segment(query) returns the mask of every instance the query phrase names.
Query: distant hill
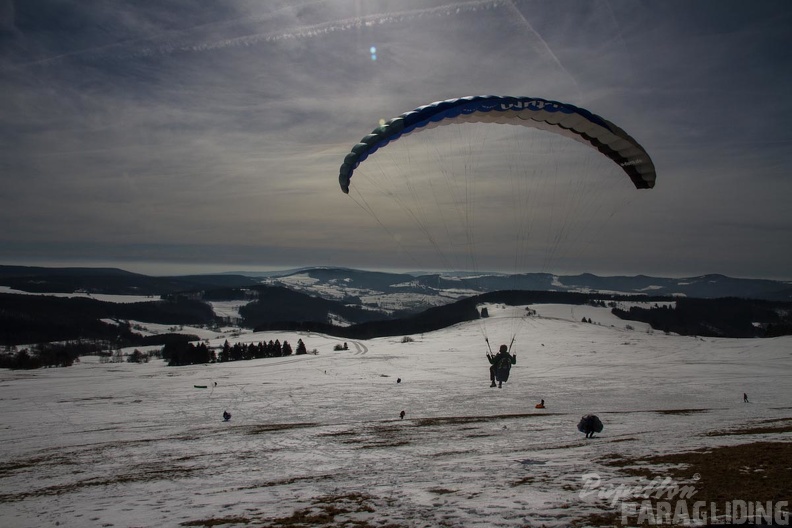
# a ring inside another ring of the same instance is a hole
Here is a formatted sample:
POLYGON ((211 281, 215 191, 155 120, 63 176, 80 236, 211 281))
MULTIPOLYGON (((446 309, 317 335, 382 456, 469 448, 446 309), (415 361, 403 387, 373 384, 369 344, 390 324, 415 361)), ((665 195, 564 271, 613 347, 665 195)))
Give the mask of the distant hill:
POLYGON ((283 287, 271 286, 259 286, 253 289, 255 293, 255 300, 240 308, 239 312, 244 326, 253 328, 276 323, 320 323, 335 326, 346 326, 385 318, 382 313, 366 310, 359 307, 298 292, 283 287))
POLYGON ((733 278, 716 274, 685 278, 665 278, 640 275, 602 277, 592 274, 570 275, 558 275, 535 273, 511 275, 497 274, 437 273, 419 275, 365 271, 342 268, 310 268, 262 278, 262 283, 281 286, 330 299, 357 299, 362 305, 396 311, 419 311, 427 307, 441 305, 470 296, 493 291, 516 290, 590 293, 596 292, 617 294, 711 299, 732 297, 778 301, 792 301, 792 283, 774 280, 733 278))
POLYGON ((250 277, 239 275, 199 275, 164 277, 154 277, 112 268, 57 268, 14 266, 0 266, 0 285, 17 290, 33 293, 71 293, 82 292, 96 294, 135 295, 165 295, 173 293, 228 287, 235 288, 257 285, 259 281, 250 277))
POLYGON ((465 297, 493 291, 510 290, 586 292, 687 297, 707 299, 731 297, 780 301, 792 301, 792 282, 758 279, 744 279, 715 274, 683 278, 668 278, 639 275, 635 276, 559 275, 544 273, 513 274, 452 272, 442 273, 394 273, 331 267, 303 268, 278 272, 246 272, 176 276, 149 276, 112 268, 56 268, 0 265, 0 285, 31 293, 70 293, 77 292, 138 295, 164 295, 181 292, 192 292, 223 288, 249 288, 260 284, 283 287, 331 300, 343 301, 347 304, 357 304, 388 312, 419 311, 431 306, 443 305, 465 297))
POLYGON ((106 302, 84 297, 69 298, 45 295, 0 294, 0 346, 7 346, 73 340, 101 340, 116 344, 137 345, 146 341, 143 337, 134 333, 126 322, 139 321, 172 325, 207 325, 215 323, 217 319, 209 305, 200 301, 179 296, 164 300, 153 300, 148 302, 128 303, 106 302))

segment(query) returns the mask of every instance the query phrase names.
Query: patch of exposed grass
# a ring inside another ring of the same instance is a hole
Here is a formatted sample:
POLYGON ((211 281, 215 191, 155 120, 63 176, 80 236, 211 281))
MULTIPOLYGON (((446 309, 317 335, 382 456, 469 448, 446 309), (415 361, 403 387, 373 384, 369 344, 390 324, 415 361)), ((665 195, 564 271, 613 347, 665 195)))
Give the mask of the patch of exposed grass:
POLYGON ((313 427, 319 425, 315 423, 285 423, 283 424, 265 424, 239 427, 246 434, 252 435, 280 431, 313 427))
POLYGON ((435 487, 437 488, 431 488, 426 491, 439 495, 449 494, 453 494, 457 492, 457 490, 453 490, 445 488, 435 487))
POLYGON ((538 479, 534 476, 527 476, 522 478, 515 481, 508 483, 512 487, 517 487, 519 486, 535 484, 538 479))
POLYGON ((366 449, 389 448, 410 445, 410 442, 406 440, 394 440, 390 441, 383 441, 366 443, 358 448, 362 449, 366 449))
POLYGON ((767 423, 788 422, 792 422, 792 417, 787 417, 785 418, 779 418, 760 420, 759 423, 767 423))
POLYGON ((700 413, 705 413, 710 411, 710 409, 669 409, 665 410, 657 410, 651 411, 659 414, 668 415, 688 415, 700 413))
POLYGON ((637 441, 638 439, 634 437, 625 437, 627 438, 616 439, 610 440, 610 443, 629 442, 632 441, 637 441))
POLYGON ((652 457, 643 460, 651 464, 672 464, 668 471, 669 475, 677 481, 693 481, 695 475, 700 476, 695 485, 697 492, 696 499, 711 502, 739 499, 749 501, 775 501, 788 500, 792 493, 792 442, 757 442, 755 443, 698 450, 692 452, 652 457))
POLYGON ((654 413, 670 415, 683 415, 709 412, 719 409, 707 408, 689 408, 685 409, 660 409, 638 410, 612 411, 606 412, 602 414, 629 414, 650 413, 654 413))
POLYGON ((227 525, 232 524, 236 525, 243 524, 249 524, 254 521, 244 517, 226 517, 224 518, 211 518, 202 520, 188 521, 180 523, 180 526, 195 527, 210 527, 227 525))
POLYGON ((199 468, 174 467, 164 468, 159 464, 138 467, 128 472, 108 478, 90 478, 71 483, 49 486, 24 492, 0 494, 0 503, 19 501, 34 497, 55 496, 80 491, 86 488, 97 487, 104 487, 121 484, 145 482, 160 480, 170 480, 187 477, 199 468))
POLYGON ((340 442, 344 444, 353 445, 357 445, 361 449, 371 449, 397 447, 407 445, 411 443, 405 428, 401 426, 396 426, 388 425, 386 426, 380 426, 368 427, 358 432, 347 432, 350 434, 335 434, 334 436, 341 437, 340 442))
POLYGON ((299 482, 312 481, 331 480, 337 476, 335 475, 322 475, 318 476, 296 477, 271 481, 268 481, 252 485, 238 488, 235 490, 246 490, 279 486, 293 484, 299 482))
POLYGON ((452 451, 445 451, 432 454, 426 456, 434 457, 455 456, 467 455, 473 452, 472 450, 456 450, 452 451))
POLYGON ((8 474, 18 471, 41 466, 76 465, 78 463, 71 458, 60 454, 49 454, 19 459, 6 462, 0 463, 0 478, 8 476, 8 474))
POLYGON ((508 414, 488 416, 470 416, 448 417, 420 418, 412 420, 415 425, 419 427, 449 425, 454 425, 474 423, 498 421, 512 419, 539 418, 558 415, 558 413, 523 413, 521 414, 508 414))
POLYGON ((317 436, 324 437, 334 437, 355 436, 359 434, 359 433, 349 430, 342 431, 322 433, 317 436))
POLYGON ((570 528, 608 527, 622 527, 620 514, 613 512, 599 512, 597 513, 593 513, 582 519, 573 520, 570 524, 570 528))
POLYGON ((364 519, 355 518, 355 514, 372 514, 376 511, 373 505, 373 498, 365 493, 352 493, 328 495, 314 500, 311 506, 295 511, 292 515, 268 520, 259 526, 263 528, 280 528, 284 527, 299 528, 328 527, 359 528, 402 528, 401 525, 391 523, 385 524, 378 523, 374 524, 364 519))
MULTIPOLYGON (((692 486, 696 494, 687 501, 702 501, 719 505, 721 514, 725 509, 725 503, 735 500, 741 500, 749 502, 788 501, 792 491, 792 442, 757 442, 749 444, 702 449, 690 452, 639 458, 628 458, 612 455, 599 460, 603 464, 621 469, 626 474, 650 479, 671 477, 675 484, 692 486)), ((572 526, 621 526, 621 515, 616 512, 598 512, 578 521, 572 526)), ((658 499, 650 496, 650 500, 654 505, 658 499)))
POLYGON ((71 400, 58 400, 57 403, 68 403, 84 401, 111 400, 115 398, 114 396, 95 396, 91 397, 79 398, 71 400))
POLYGON ((776 434, 792 432, 792 418, 781 418, 779 419, 765 420, 759 423, 776 423, 783 422, 783 425, 771 426, 757 426, 729 430, 708 432, 706 436, 726 436, 741 435, 764 434, 776 434))

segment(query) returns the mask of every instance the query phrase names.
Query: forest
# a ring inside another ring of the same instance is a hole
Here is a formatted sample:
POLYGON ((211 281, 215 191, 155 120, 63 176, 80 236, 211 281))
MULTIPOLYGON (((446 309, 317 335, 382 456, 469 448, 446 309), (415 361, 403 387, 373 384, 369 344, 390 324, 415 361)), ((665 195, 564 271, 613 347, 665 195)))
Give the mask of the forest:
POLYGON ((710 337, 761 338, 792 334, 792 302, 737 298, 701 299, 678 297, 656 297, 586 293, 514 290, 485 293, 413 314, 385 314, 279 287, 257 286, 243 289, 223 287, 205 291, 182 292, 146 302, 116 303, 81 297, 64 297, 0 293, 0 344, 5 352, 0 354, 0 368, 33 368, 70 365, 82 355, 107 355, 123 348, 162 346, 160 355, 172 365, 233 361, 307 353, 304 344, 298 343, 295 352, 287 342, 227 345, 220 350, 211 350, 195 335, 182 331, 183 327, 217 328, 228 321, 216 315, 209 300, 250 300, 239 308, 239 326, 256 331, 295 331, 316 332, 342 338, 365 339, 388 336, 405 336, 429 332, 487 315, 478 305, 496 303, 516 306, 549 303, 609 307, 614 314, 627 321, 641 321, 662 332, 710 337), (136 327, 146 323, 170 325, 170 331, 144 336, 136 327), (341 316, 352 324, 344 326, 333 324, 333 317, 341 316))

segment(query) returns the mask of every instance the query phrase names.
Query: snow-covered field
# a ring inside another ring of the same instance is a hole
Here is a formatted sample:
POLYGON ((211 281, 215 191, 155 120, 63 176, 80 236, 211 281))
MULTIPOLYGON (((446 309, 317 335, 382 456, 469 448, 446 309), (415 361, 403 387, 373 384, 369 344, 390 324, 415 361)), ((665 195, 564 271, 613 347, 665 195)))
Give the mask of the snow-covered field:
MULTIPOLYGON (((596 472, 607 485, 636 482, 600 462, 609 455, 638 456, 753 441, 767 435, 705 436, 707 432, 792 417, 792 338, 742 340, 684 337, 648 331, 636 323, 631 331, 606 308, 534 305, 540 316, 524 318, 525 309, 488 306, 490 318, 423 335, 349 342, 349 351, 332 350, 342 340, 321 335, 280 332, 212 337, 211 344, 285 339, 294 346, 299 338, 319 354, 189 367, 167 367, 159 359, 146 364, 107 364, 90 357, 70 368, 0 372, 0 400, 3 410, 0 440, 0 527, 74 526, 282 526, 302 518, 315 525, 358 521, 350 526, 561 526, 601 508, 606 501, 581 495, 584 473, 596 472), (503 389, 489 387, 485 337, 496 347, 516 333, 517 363, 503 389), (574 427, 582 414, 597 413, 606 427, 596 438, 587 440, 574 427), (228 423, 221 420, 224 409, 234 415, 228 423), (544 411, 533 408, 541 398, 547 402, 544 411), (687 408, 701 412, 667 413, 687 408), (742 403, 743 391, 753 403, 742 403)), ((789 432, 772 437, 790 440, 789 432)))
POLYGON ((75 298, 84 298, 93 299, 98 301, 118 303, 126 303, 149 302, 159 300, 160 296, 145 295, 124 295, 102 294, 95 294, 83 292, 67 293, 33 293, 15 289, 5 286, 0 286, 0 293, 7 293, 21 295, 42 295, 58 297, 75 298))
POLYGON ((421 291, 420 285, 416 282, 411 281, 393 285, 392 288, 413 288, 419 291, 403 291, 396 293, 387 293, 377 289, 355 288, 348 284, 349 279, 343 280, 331 280, 324 282, 307 274, 298 273, 291 275, 262 280, 263 284, 284 286, 307 294, 340 301, 350 296, 359 298, 363 309, 374 309, 386 312, 415 309, 425 309, 432 306, 441 306, 457 300, 475 295, 480 292, 461 288, 427 289, 421 291))

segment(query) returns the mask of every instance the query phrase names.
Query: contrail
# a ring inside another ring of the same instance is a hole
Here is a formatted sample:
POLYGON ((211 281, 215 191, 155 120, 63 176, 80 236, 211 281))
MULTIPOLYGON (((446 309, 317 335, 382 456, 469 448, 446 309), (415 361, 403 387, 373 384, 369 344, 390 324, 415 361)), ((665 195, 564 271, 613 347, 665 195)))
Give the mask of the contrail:
POLYGON ((571 79, 580 96, 581 91, 579 84, 575 78, 564 66, 541 35, 540 33, 536 31, 532 25, 517 7, 514 0, 509 0, 507 3, 510 8, 523 23, 528 30, 530 35, 534 37, 535 49, 547 56, 555 63, 560 70, 571 79))
MULTIPOLYGON (((189 43, 179 42, 179 37, 203 28, 232 24, 238 21, 269 21, 277 15, 273 13, 258 17, 245 17, 201 25, 171 33, 162 38, 152 37, 126 41, 69 53, 32 62, 27 65, 48 64, 75 57, 92 58, 98 60, 111 57, 115 59, 130 59, 173 54, 181 52, 197 52, 252 45, 262 43, 315 38, 332 33, 405 22, 421 18, 451 16, 475 12, 484 9, 495 9, 510 5, 510 0, 473 0, 468 2, 390 13, 380 13, 358 17, 347 18, 279 31, 271 31, 200 43, 189 43), (158 40, 161 43, 126 51, 132 45, 158 40)), ((326 3, 322 0, 309 2, 279 10, 294 9, 312 4, 326 3)))
POLYGON ((234 38, 203 45, 198 49, 213 49, 237 45, 248 45, 259 42, 271 42, 292 39, 310 38, 336 32, 346 31, 363 27, 372 27, 409 21, 417 18, 447 16, 473 12, 483 9, 500 7, 509 4, 509 0, 477 0, 458 4, 451 4, 430 8, 418 9, 392 13, 382 13, 344 19, 318 24, 300 27, 283 32, 276 32, 257 34, 234 38))

